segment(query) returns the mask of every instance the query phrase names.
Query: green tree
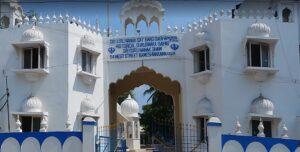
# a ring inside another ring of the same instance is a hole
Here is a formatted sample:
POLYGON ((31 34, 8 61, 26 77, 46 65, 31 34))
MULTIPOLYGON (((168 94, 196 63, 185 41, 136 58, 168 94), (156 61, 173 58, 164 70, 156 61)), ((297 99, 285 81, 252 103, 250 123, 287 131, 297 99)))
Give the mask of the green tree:
POLYGON ((150 88, 144 91, 144 95, 150 94, 150 96, 147 101, 149 103, 150 100, 152 100, 152 103, 143 106, 143 113, 140 114, 140 122, 142 127, 146 134, 153 136, 162 140, 170 142, 170 139, 174 139, 174 121, 173 117, 174 111, 173 101, 171 96, 164 93, 153 87, 150 87, 150 88))

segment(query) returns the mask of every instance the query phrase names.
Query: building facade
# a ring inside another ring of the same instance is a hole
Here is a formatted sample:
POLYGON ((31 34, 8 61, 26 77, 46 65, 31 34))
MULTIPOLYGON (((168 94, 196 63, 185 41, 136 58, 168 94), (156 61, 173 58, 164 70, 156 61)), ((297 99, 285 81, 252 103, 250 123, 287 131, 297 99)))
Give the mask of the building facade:
MULTIPOLYGON (((219 117, 223 123, 222 132, 226 134, 234 132, 234 124, 238 118, 241 125, 241 130, 251 135, 258 135, 257 126, 261 120, 265 125, 265 133, 267 137, 279 137, 283 123, 289 130, 290 138, 300 139, 299 120, 300 112, 298 106, 300 101, 299 34, 299 3, 295 1, 268 1, 262 2, 244 1, 229 10, 220 10, 200 20, 196 20, 184 27, 169 26, 164 33, 161 27, 165 11, 161 3, 157 1, 134 1, 125 2, 120 15, 122 26, 121 32, 103 31, 69 15, 50 16, 29 18, 22 13, 22 9, 18 6, 8 4, 0 7, 10 10, 10 14, 1 14, 0 47, 1 45, 0 68, 8 79, 10 114, 10 131, 48 131, 81 130, 81 121, 86 116, 91 116, 97 120, 99 125, 105 125, 117 123, 117 113, 122 114, 122 110, 117 110, 116 97, 142 84, 152 85, 172 96, 174 101, 174 122, 192 123, 203 127, 199 131, 199 138, 204 138, 206 133, 205 126, 207 119, 213 116, 219 117), (126 36, 127 26, 132 23, 135 27, 140 21, 145 21, 148 27, 155 22, 158 27, 158 33, 151 35, 140 36, 138 28, 134 37, 126 36)), ((1 112, 1 132, 8 132, 7 110, 4 108, 1 112)), ((3 93, 5 89, 5 79, 0 79, 0 86, 3 93)))

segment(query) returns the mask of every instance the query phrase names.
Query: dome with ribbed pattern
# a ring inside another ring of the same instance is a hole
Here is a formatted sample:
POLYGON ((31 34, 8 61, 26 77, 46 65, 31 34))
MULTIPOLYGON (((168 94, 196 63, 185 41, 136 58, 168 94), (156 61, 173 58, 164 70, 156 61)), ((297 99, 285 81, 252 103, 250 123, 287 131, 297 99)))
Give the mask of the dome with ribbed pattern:
POLYGON ((33 96, 30 96, 26 101, 23 106, 22 109, 23 112, 42 112, 42 104, 41 100, 37 97, 33 96))
POLYGON ((122 114, 123 114, 128 117, 138 117, 139 107, 138 103, 130 96, 132 95, 128 95, 128 96, 121 104, 121 108, 122 114))
POLYGON ((251 113, 258 114, 269 115, 273 115, 274 113, 274 107, 273 102, 269 99, 266 98, 261 95, 260 96, 252 101, 251 108, 251 113))

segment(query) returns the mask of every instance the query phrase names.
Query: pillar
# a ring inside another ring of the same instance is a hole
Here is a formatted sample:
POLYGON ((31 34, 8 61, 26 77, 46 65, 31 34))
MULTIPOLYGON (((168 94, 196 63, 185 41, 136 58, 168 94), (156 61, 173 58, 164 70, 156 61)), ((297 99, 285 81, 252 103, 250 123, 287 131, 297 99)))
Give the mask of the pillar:
POLYGON ((82 147, 82 151, 87 152, 95 152, 95 135, 96 133, 95 128, 97 123, 96 122, 93 118, 89 117, 87 117, 83 120, 82 124, 83 130, 82 132, 83 136, 82 134, 83 141, 82 139, 83 144, 82 147))
POLYGON ((208 147, 210 152, 221 152, 222 150, 221 140, 222 130, 222 124, 219 118, 215 117, 211 117, 208 122, 207 125, 208 143, 208 147))

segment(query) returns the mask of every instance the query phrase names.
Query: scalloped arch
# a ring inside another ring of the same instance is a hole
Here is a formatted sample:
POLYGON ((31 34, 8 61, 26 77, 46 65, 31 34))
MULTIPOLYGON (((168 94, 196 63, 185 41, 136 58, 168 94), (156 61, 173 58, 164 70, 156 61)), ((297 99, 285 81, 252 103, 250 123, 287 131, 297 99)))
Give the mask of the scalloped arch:
POLYGON ((111 83, 109 89, 110 87, 110 93, 112 90, 114 94, 118 96, 136 87, 141 85, 146 84, 150 85, 164 92, 169 95, 180 94, 180 86, 179 82, 175 80, 171 80, 171 78, 164 76, 160 73, 156 73, 154 70, 144 66, 133 71, 129 74, 124 76, 122 79, 118 79, 115 83, 111 83), (128 84, 127 87, 119 88, 119 87, 116 89, 117 86, 126 85, 124 84, 128 84), (156 81, 151 78, 154 78, 158 81, 156 81))
POLYGON ((149 26, 149 22, 147 18, 142 14, 141 14, 137 17, 136 21, 135 25, 136 23, 135 27, 136 26, 141 22, 144 21, 146 23, 147 27, 149 26))
MULTIPOLYGON (((133 71, 127 75, 126 75, 121 79, 119 79, 115 82, 110 84, 109 87, 109 119, 110 125, 113 125, 117 123, 117 100, 119 96, 132 89, 141 85, 146 84, 150 85, 171 96, 172 96, 174 108, 174 123, 181 123, 182 121, 181 90, 180 84, 178 81, 170 79, 170 78, 154 71, 154 70, 144 66, 142 66, 133 71)), ((181 142, 182 133, 179 129, 175 129, 174 131, 178 142, 181 142)), ((115 130, 112 130, 111 135, 112 136, 116 136, 115 130)), ((178 147, 182 144, 178 143, 177 145, 178 147)))

